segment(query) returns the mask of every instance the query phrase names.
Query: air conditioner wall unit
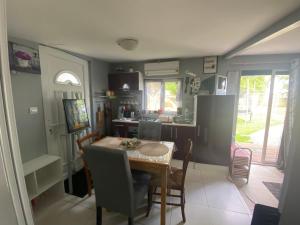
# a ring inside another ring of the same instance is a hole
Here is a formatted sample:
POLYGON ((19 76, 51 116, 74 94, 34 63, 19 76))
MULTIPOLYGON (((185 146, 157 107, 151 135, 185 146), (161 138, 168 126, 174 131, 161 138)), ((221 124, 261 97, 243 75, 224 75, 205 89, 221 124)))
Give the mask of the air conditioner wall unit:
POLYGON ((144 66, 145 76, 159 76, 174 75, 178 75, 179 73, 179 61, 168 61, 168 62, 150 63, 145 63, 144 66))

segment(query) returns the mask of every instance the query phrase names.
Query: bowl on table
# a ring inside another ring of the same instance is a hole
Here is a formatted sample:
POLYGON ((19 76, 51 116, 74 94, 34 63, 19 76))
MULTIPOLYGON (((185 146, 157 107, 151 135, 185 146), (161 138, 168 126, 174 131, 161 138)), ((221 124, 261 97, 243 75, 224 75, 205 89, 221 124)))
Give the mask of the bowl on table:
POLYGON ((141 141, 136 138, 131 138, 133 139, 122 140, 120 144, 121 147, 128 150, 133 150, 137 148, 141 143, 141 141))

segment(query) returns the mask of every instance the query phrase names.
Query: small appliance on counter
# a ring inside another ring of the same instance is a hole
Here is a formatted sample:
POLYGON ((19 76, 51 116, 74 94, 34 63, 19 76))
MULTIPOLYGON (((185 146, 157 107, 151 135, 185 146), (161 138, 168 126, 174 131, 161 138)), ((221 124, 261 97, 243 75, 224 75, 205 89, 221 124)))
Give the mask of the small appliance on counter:
POLYGON ((115 92, 115 99, 111 100, 112 110, 112 119, 116 119, 131 118, 133 119, 139 115, 139 112, 143 111, 142 110, 142 91, 117 91, 119 92, 115 92))

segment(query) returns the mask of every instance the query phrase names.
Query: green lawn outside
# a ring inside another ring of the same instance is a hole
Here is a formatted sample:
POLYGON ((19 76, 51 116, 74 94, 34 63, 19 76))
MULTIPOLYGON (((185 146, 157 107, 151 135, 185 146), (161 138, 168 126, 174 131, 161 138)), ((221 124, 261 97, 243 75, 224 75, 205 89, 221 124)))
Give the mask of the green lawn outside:
MULTIPOLYGON (((245 121, 244 119, 240 118, 238 118, 237 121, 237 126, 235 139, 237 143, 251 143, 251 135, 256 132, 265 128, 265 120, 261 119, 253 119, 250 121, 245 121)), ((271 120, 270 122, 270 126, 278 125, 282 123, 282 121, 275 120, 271 120)))

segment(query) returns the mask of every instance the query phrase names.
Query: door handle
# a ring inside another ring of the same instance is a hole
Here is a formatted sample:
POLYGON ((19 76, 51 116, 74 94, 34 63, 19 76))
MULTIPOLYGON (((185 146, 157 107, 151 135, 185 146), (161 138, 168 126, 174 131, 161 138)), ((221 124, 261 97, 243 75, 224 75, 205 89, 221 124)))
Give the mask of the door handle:
POLYGON ((208 128, 205 128, 204 131, 204 141, 206 145, 208 142, 208 128))
POLYGON ((171 134, 171 141, 173 138, 173 131, 172 126, 170 126, 171 134))
POLYGON ((124 125, 115 125, 113 126, 120 127, 124 127, 124 125))
POLYGON ((198 125, 197 128, 197 136, 200 137, 200 125, 198 125))
POLYGON ((176 140, 178 138, 177 133, 177 126, 175 129, 175 134, 176 140))

